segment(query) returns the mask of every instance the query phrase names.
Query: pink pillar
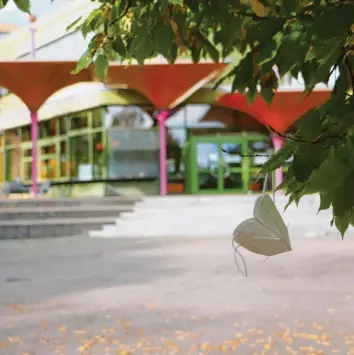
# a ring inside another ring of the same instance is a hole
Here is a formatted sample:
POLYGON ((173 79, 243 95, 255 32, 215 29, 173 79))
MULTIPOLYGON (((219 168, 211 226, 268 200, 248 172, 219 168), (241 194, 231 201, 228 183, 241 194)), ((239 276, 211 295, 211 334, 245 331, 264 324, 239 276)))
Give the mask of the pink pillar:
MULTIPOLYGON (((275 152, 279 151, 282 147, 283 143, 283 138, 278 136, 274 136, 273 138, 272 136, 272 140, 275 152)), ((275 185, 276 187, 280 185, 282 183, 283 179, 283 170, 284 169, 280 168, 275 171, 275 185)))
POLYGON ((38 154, 37 150, 38 130, 38 113, 36 112, 31 112, 31 129, 32 151, 32 187, 33 195, 36 199, 38 196, 38 189, 37 170, 37 158, 38 154))
POLYGON ((169 116, 169 112, 167 111, 160 111, 157 116, 157 120, 159 125, 160 133, 160 169, 160 194, 163 196, 167 195, 167 185, 168 181, 167 176, 167 150, 166 127, 166 120, 169 116))

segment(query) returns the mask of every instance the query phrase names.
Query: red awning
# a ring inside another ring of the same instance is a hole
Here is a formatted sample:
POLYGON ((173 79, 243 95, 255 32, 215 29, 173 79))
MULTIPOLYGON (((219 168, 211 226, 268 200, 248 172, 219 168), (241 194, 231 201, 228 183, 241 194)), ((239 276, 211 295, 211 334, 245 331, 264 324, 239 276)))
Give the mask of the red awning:
POLYGON ((26 105, 31 112, 37 111, 46 100, 57 91, 67 86, 80 82, 88 82, 93 80, 89 70, 83 71, 76 75, 72 75, 71 72, 76 66, 76 62, 62 62, 18 61, 16 62, 0 62, 0 86, 6 87, 10 91, 18 96, 26 105))
MULTIPOLYGON (((159 64, 141 66, 133 65, 129 66, 117 65, 110 65, 106 83, 112 85, 122 85, 135 90, 146 96, 157 109, 167 109, 172 108, 182 102, 207 82, 214 78, 225 68, 224 64, 204 63, 206 64, 177 64, 173 65, 159 64)), ((84 70, 77 75, 72 75, 71 71, 75 68, 76 62, 72 61, 60 62, 28 61, 19 61, 15 62, 0 62, 0 85, 5 87, 21 98, 30 111, 37 111, 46 100, 57 91, 73 84, 83 82, 97 81, 92 68, 84 70)))
POLYGON ((177 64, 173 65, 155 64, 148 64, 142 67, 134 65, 126 67, 115 65, 110 66, 107 79, 107 84, 117 85, 122 84, 139 92, 145 96, 153 103, 156 108, 163 109, 172 108, 183 102, 186 99, 207 83, 218 76, 225 67, 225 64, 202 63, 198 64, 177 64))
POLYGON ((283 133, 304 114, 311 109, 317 107, 325 102, 329 99, 331 91, 329 90, 318 90, 312 92, 309 96, 305 96, 303 92, 297 91, 278 91, 275 95, 271 105, 268 105, 259 95, 252 105, 248 105, 246 97, 239 93, 227 94, 222 94, 215 104, 244 112, 260 121, 262 124, 271 126, 276 132, 283 133))

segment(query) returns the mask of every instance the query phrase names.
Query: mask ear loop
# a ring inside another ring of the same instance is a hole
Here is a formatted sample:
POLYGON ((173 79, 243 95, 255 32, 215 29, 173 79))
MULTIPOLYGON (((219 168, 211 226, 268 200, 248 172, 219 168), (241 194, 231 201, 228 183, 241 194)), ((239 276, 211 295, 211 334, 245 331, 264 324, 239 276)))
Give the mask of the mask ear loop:
POLYGON ((232 240, 232 246, 234 250, 234 257, 235 263, 238 269, 242 276, 247 277, 248 277, 248 271, 245 259, 244 258, 240 252, 239 249, 241 246, 242 245, 237 245, 233 238, 232 240), (241 260, 243 264, 243 269, 245 270, 242 270, 237 259, 237 256, 240 256, 241 260))

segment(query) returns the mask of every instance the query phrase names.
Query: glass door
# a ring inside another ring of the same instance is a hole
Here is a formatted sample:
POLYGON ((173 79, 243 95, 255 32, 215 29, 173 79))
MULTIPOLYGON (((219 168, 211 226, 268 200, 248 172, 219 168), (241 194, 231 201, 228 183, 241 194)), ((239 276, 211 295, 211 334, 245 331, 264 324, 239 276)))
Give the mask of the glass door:
POLYGON ((189 174, 186 178, 190 180, 188 186, 191 193, 196 194, 221 193, 243 192, 247 190, 245 178, 243 171, 243 152, 246 148, 243 138, 237 137, 231 137, 205 136, 191 137, 188 161, 189 168, 188 170, 189 174))
MULTIPOLYGON (((188 186, 188 192, 194 194, 219 194, 257 192, 261 192, 263 185, 263 181, 259 177, 261 167, 269 157, 272 152, 272 145, 269 137, 261 135, 250 135, 246 134, 211 136, 199 136, 191 137, 188 144, 189 145, 186 157, 187 168, 186 173, 186 186, 188 186)), ((270 176, 267 185, 267 190, 271 189, 271 178, 270 176)))

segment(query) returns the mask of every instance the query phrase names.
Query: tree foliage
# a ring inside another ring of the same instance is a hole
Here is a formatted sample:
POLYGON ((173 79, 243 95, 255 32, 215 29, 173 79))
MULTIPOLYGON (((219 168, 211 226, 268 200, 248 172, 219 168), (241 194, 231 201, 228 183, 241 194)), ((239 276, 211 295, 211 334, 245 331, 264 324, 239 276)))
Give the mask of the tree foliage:
MULTIPOLYGON (((14 0, 14 2, 18 9, 29 14, 30 14, 30 0, 14 0)), ((0 10, 6 6, 8 4, 9 0, 0 0, 0 10)))
MULTIPOLYGON (((222 79, 232 81, 232 90, 245 94, 250 104, 260 94, 270 104, 281 79, 287 74, 295 78, 302 77, 305 84, 305 93, 309 95, 318 83, 327 84, 331 75, 336 75, 335 87, 329 100, 322 106, 307 113, 298 121, 296 133, 288 138, 283 149, 269 159, 262 172, 269 172, 283 165, 286 160, 293 157, 288 173, 280 187, 286 191, 290 201, 298 202, 303 195, 319 193, 321 198, 320 210, 333 208, 333 222, 343 235, 350 224, 354 224, 354 101, 353 95, 354 76, 354 0, 100 0, 96 9, 85 18, 79 18, 67 30, 80 29, 84 36, 93 35, 86 51, 79 60, 76 72, 88 67, 93 62, 97 76, 103 80, 107 72, 109 60, 136 61, 141 64, 147 59, 161 55, 173 64, 179 56, 190 57, 195 63, 204 58, 217 62, 226 60, 236 53, 240 59, 232 65, 222 79)), ((27 0, 16 0, 20 9, 27 0)), ((0 0, 0 6, 5 4, 7 0, 0 0)))

